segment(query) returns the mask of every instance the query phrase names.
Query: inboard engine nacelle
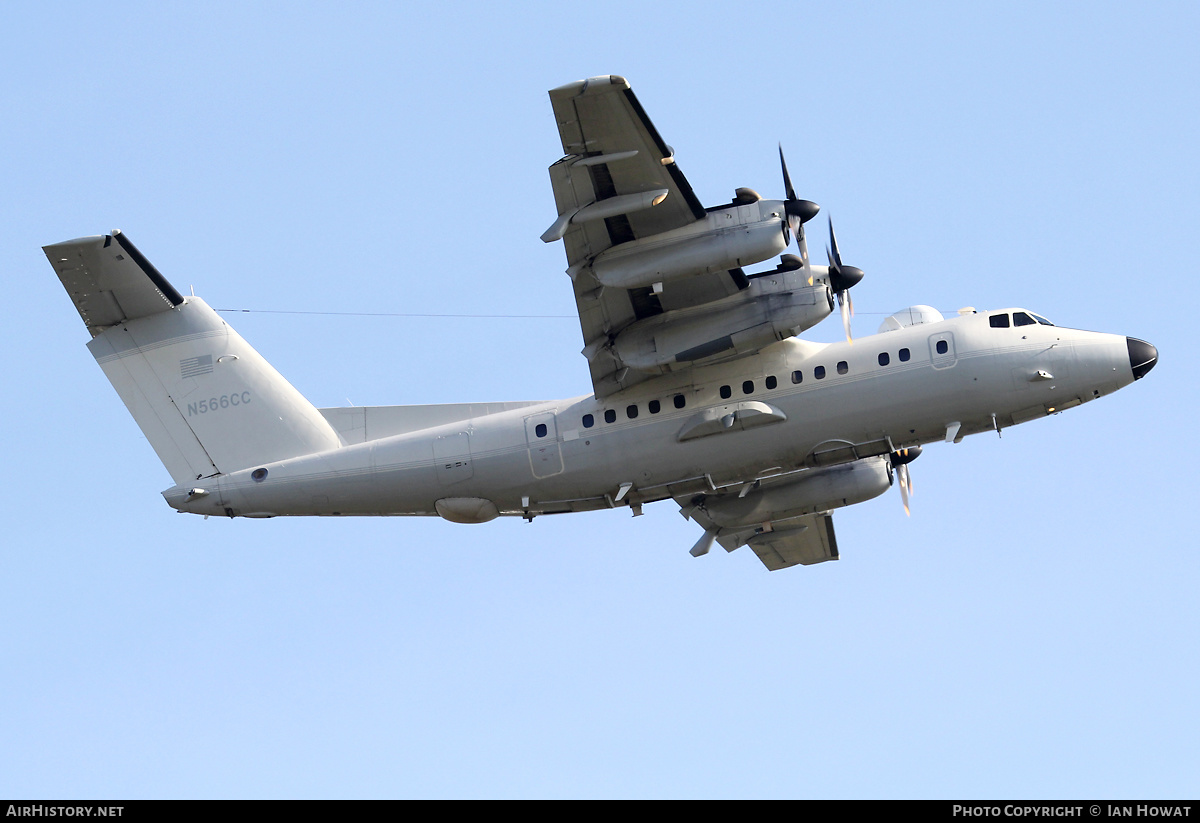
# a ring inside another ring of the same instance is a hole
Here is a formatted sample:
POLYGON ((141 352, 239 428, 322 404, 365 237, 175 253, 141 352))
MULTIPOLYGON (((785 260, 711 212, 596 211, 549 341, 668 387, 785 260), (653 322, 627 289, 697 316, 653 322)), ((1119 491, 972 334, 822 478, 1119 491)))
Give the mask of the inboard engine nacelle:
POLYGON ((638 321, 618 334, 613 344, 613 352, 625 365, 643 372, 660 373, 706 361, 722 360, 753 353, 773 343, 793 336, 815 325, 832 312, 832 302, 828 285, 820 280, 810 287, 799 281, 801 274, 797 272, 782 272, 752 281, 750 292, 698 310, 671 312, 638 321))
POLYGON ((734 529, 851 505, 872 499, 884 493, 891 484, 891 457, 886 455, 860 460, 847 464, 803 472, 797 479, 749 492, 743 496, 730 495, 696 500, 696 507, 704 509, 714 524, 723 529, 734 529))

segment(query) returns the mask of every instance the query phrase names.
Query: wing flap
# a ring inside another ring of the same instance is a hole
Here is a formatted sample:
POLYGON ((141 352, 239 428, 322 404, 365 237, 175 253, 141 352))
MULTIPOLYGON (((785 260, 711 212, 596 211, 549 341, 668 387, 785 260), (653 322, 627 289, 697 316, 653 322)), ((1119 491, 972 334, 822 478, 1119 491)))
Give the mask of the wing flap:
POLYGON ((831 514, 812 514, 789 521, 788 528, 759 534, 747 542, 769 571, 774 571, 796 565, 810 565, 839 558, 831 514))
POLYGON ((115 230, 112 235, 91 236, 45 246, 43 250, 93 337, 114 325, 172 309, 183 302, 183 297, 136 248, 123 234, 115 230))

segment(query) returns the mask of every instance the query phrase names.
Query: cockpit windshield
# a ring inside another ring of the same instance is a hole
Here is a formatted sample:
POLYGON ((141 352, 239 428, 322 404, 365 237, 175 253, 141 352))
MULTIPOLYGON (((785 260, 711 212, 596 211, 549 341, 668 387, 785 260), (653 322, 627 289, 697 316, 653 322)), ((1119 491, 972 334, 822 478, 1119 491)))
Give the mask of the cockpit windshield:
POLYGON ((1008 328, 1012 326, 1023 326, 1039 324, 1049 326, 1055 325, 1042 316, 1024 311, 1016 311, 1011 314, 1001 313, 992 314, 989 318, 990 326, 994 328, 1008 328))

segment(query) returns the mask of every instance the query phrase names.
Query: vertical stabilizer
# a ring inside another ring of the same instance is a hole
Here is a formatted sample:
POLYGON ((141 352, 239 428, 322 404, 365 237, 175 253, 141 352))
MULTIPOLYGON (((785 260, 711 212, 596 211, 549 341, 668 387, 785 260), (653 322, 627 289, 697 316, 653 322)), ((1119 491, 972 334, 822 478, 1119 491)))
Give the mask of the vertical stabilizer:
POLYGON ((283 459, 338 448, 341 440, 325 418, 211 308, 198 298, 180 296, 122 235, 85 238, 45 247, 45 252, 94 336, 88 347, 177 484, 283 459))

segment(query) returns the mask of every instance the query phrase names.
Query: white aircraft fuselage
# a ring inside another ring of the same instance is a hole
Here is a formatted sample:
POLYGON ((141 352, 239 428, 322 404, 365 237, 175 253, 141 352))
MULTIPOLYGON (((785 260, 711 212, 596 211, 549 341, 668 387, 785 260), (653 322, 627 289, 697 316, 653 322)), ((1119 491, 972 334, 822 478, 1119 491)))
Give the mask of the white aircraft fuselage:
MULTIPOLYGON (((980 312, 825 346, 788 339, 752 357, 690 370, 685 379, 665 375, 601 401, 591 396, 544 402, 245 469, 197 483, 208 494, 195 498, 192 484, 163 492, 170 504, 183 512, 248 516, 305 515, 436 515, 439 499, 491 501, 499 514, 523 516, 631 505, 752 482, 813 466, 813 454, 823 445, 891 443, 890 451, 1015 425, 1109 394, 1135 380, 1127 337, 1044 325, 991 328, 987 313, 980 312), (707 431, 683 441, 690 428, 707 426, 707 431)), ((460 520, 490 519, 465 513, 460 520)))

